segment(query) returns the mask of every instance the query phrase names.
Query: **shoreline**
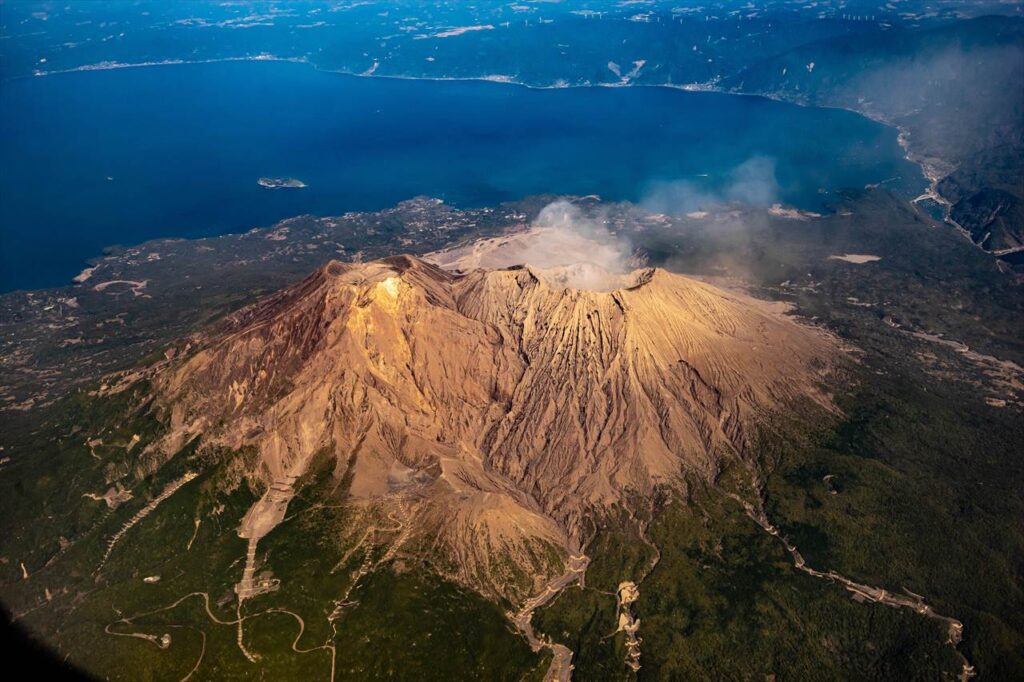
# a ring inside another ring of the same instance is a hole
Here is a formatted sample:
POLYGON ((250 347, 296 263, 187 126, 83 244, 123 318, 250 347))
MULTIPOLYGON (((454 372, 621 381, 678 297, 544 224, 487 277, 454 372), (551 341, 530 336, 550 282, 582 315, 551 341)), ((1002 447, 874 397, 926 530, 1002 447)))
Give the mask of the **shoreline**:
MULTIPOLYGON (((928 162, 911 151, 909 147, 909 133, 903 128, 879 116, 839 106, 815 105, 782 97, 776 94, 736 92, 718 87, 712 82, 682 84, 621 82, 571 84, 564 81, 546 86, 521 82, 510 76, 498 74, 485 76, 455 77, 407 76, 325 69, 305 57, 284 57, 268 53, 258 55, 195 60, 173 59, 160 61, 132 62, 107 61, 51 71, 39 71, 31 75, 17 76, 9 81, 88 72, 150 68, 154 67, 245 62, 273 62, 306 65, 319 72, 355 78, 373 78, 399 81, 480 82, 515 86, 531 90, 557 90, 601 88, 661 88, 686 92, 755 98, 803 108, 839 110, 850 113, 896 131, 896 142, 902 152, 902 158, 918 168, 927 186, 916 199, 906 198, 914 204, 925 196, 932 198, 943 207, 948 223, 955 227, 971 242, 969 234, 948 217, 952 206, 937 191, 937 185, 942 178, 928 162)), ((68 277, 73 283, 81 284, 95 268, 98 255, 83 257, 85 269, 68 277)), ((0 294, 35 290, 17 288, 0 294)), ((42 289, 64 286, 56 284, 42 289)))
MULTIPOLYGON (((528 83, 505 74, 494 74, 478 76, 425 76, 382 74, 376 73, 376 65, 362 72, 324 68, 304 56, 285 57, 267 53, 251 56, 222 57, 196 60, 176 59, 141 62, 126 62, 108 61, 49 71, 38 70, 30 74, 12 77, 9 81, 77 73, 168 66, 245 62, 267 62, 301 64, 308 66, 319 72, 359 78, 371 78, 404 81, 455 82, 478 82, 511 85, 532 90, 559 90, 601 88, 661 88, 693 93, 707 93, 754 98, 805 108, 841 111, 851 113, 893 130, 897 133, 897 143, 904 152, 904 159, 919 167, 925 180, 935 185, 946 176, 934 177, 936 170, 930 160, 920 156, 909 148, 910 131, 880 114, 837 105, 813 104, 797 99, 791 99, 772 93, 735 91, 718 87, 714 81, 684 83, 637 83, 629 80, 621 81, 572 83, 561 81, 548 85, 528 83)), ((949 167, 947 175, 956 168, 953 164, 944 159, 933 159, 949 167)))
MULTIPOLYGON (((693 93, 706 93, 754 98, 805 108, 842 111, 854 114, 897 131, 897 143, 904 152, 904 159, 919 167, 924 179, 934 184, 945 177, 933 177, 934 168, 927 160, 909 149, 910 131, 879 114, 837 105, 813 104, 796 99, 791 99, 772 93, 744 92, 717 87, 713 81, 680 84, 670 83, 638 83, 627 80, 623 81, 570 83, 565 80, 548 85, 531 84, 504 74, 494 74, 479 76, 425 76, 382 74, 376 73, 376 64, 368 70, 359 72, 321 67, 307 57, 284 57, 268 53, 252 56, 221 57, 197 60, 176 59, 142 62, 124 62, 108 61, 49 71, 38 70, 30 74, 12 77, 9 81, 77 73, 168 66, 245 62, 268 62, 302 64, 310 67, 319 72, 359 78, 371 78, 404 81, 455 82, 478 82, 511 85, 532 90, 559 90, 601 88, 661 88, 693 93)), ((955 171, 955 166, 946 160, 935 158, 940 162, 955 171)))

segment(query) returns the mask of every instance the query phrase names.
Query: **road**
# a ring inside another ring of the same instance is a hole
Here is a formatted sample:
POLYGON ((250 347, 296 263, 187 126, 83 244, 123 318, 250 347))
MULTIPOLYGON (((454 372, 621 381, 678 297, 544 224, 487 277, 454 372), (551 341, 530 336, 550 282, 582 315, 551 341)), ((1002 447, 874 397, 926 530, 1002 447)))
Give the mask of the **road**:
MULTIPOLYGON (((329 681, 334 679, 336 653, 335 646, 330 642, 305 649, 299 648, 298 644, 305 631, 305 622, 298 614, 283 608, 270 608, 244 616, 239 615, 235 620, 221 620, 211 611, 209 594, 205 592, 193 592, 185 595, 165 607, 127 617, 121 618, 105 627, 105 632, 110 635, 137 638, 149 641, 162 649, 168 648, 172 642, 169 635, 158 636, 142 632, 114 632, 111 628, 118 625, 125 626, 134 625, 134 621, 156 614, 172 610, 193 597, 201 599, 208 617, 215 625, 230 626, 239 626, 245 621, 267 615, 280 613, 292 616, 300 627, 290 647, 297 653, 303 654, 321 650, 329 652, 331 660, 329 681)), ((167 624, 163 627, 197 629, 202 636, 202 646, 198 659, 189 672, 182 678, 182 682, 189 680, 199 668, 205 654, 207 637, 205 632, 189 625, 167 624)), ((254 662, 259 659, 242 647, 242 651, 250 661, 254 662)))

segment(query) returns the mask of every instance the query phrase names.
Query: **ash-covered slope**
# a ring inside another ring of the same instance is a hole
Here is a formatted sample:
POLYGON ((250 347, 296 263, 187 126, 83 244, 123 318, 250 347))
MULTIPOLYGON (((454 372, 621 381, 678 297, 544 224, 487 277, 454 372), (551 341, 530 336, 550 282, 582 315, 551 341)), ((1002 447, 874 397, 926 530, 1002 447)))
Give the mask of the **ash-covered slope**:
POLYGON ((317 453, 332 452, 337 470, 350 473, 352 503, 384 506, 402 514, 405 546, 429 553, 434 564, 483 592, 521 601, 538 579, 562 572, 563 559, 586 541, 587 514, 651 495, 658 485, 683 486, 687 477, 714 478, 724 454, 744 454, 750 427, 757 418, 806 395, 825 405, 816 387, 835 350, 828 339, 757 302, 663 270, 647 269, 612 278, 607 292, 567 287, 580 273, 516 268, 455 274, 408 256, 361 264, 330 263, 300 283, 235 314, 213 332, 191 339, 191 349, 153 379, 159 402, 172 416, 166 451, 199 433, 206 444, 256 448, 259 457, 245 474, 265 485, 268 492, 244 519, 240 533, 255 543, 283 518, 293 483, 317 453))

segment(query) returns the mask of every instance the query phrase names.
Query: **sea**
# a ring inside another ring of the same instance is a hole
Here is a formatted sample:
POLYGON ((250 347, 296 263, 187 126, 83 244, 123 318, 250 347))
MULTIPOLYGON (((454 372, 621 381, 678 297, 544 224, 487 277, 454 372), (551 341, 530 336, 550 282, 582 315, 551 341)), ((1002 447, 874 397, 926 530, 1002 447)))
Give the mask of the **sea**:
POLYGON ((304 63, 240 61, 83 71, 12 80, 0 84, 0 292, 63 285, 108 246, 135 244, 158 236, 191 238, 243 231, 300 214, 330 215, 385 208, 415 196, 432 196, 459 207, 483 206, 539 194, 597 195, 607 200, 649 201, 650 197, 714 197, 778 203, 825 212, 843 190, 880 183, 908 197, 920 193, 927 184, 918 167, 906 160, 893 129, 844 110, 803 107, 756 97, 658 87, 586 87, 538 89, 502 82, 377 78, 322 72, 304 63), (308 186, 302 189, 267 189, 256 183, 260 177, 297 178, 308 186))

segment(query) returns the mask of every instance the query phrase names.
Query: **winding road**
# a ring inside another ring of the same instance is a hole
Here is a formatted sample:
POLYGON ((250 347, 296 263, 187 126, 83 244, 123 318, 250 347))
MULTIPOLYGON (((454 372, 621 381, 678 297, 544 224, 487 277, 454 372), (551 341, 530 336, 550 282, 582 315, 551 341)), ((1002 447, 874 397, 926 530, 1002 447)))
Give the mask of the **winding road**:
MULTIPOLYGON (((211 610, 209 593, 204 592, 191 592, 165 607, 123 618, 105 626, 105 633, 116 636, 138 638, 151 642, 162 649, 169 648, 171 641, 170 635, 158 636, 143 632, 116 632, 110 629, 117 625, 132 626, 136 620, 174 609, 190 598, 196 597, 201 598, 207 615, 214 624, 226 626, 239 626, 243 621, 271 614, 279 613, 292 616, 297 622, 299 629, 291 645, 293 651, 300 654, 321 650, 330 651, 331 663, 329 680, 333 680, 335 673, 336 652, 334 644, 328 643, 304 649, 298 647, 300 640, 305 631, 305 621, 297 614, 284 608, 271 608, 255 613, 227 621, 219 619, 211 610)), ((186 682, 199 668, 205 654, 207 636, 204 631, 198 630, 202 636, 202 646, 199 657, 188 674, 182 678, 182 682, 186 682)), ((195 629, 188 625, 170 624, 165 627, 195 629)), ((242 647, 242 652, 251 662, 257 659, 242 647)))

